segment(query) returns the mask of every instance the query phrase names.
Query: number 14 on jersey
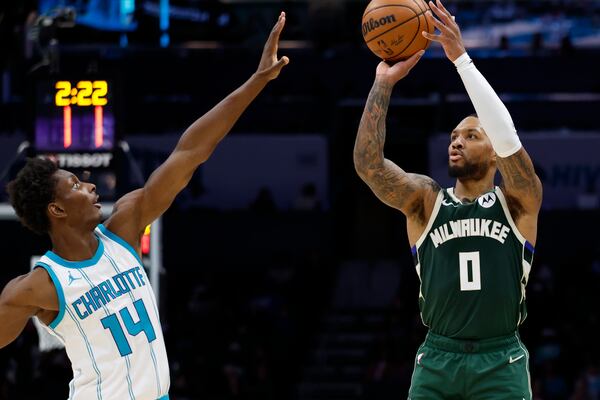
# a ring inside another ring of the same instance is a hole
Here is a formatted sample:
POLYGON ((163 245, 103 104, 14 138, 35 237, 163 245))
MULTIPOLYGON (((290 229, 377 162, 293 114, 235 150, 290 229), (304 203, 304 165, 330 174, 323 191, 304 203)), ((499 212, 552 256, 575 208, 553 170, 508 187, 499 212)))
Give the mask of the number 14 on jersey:
MULTIPOLYGON (((128 308, 124 307, 118 312, 128 333, 132 336, 136 336, 143 331, 149 343, 156 339, 156 335, 145 306, 143 300, 139 299, 133 303, 139 318, 139 322, 134 322, 128 308)), ((101 320, 103 327, 111 332, 121 356, 123 357, 132 353, 132 349, 126 336, 121 323, 116 314, 110 314, 101 320)))

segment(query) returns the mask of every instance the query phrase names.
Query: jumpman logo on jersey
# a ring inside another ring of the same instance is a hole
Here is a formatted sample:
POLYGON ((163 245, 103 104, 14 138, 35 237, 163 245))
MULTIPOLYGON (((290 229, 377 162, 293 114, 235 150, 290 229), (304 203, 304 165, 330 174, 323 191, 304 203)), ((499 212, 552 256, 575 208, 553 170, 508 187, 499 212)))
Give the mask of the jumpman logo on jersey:
POLYGON ((69 286, 76 280, 83 279, 80 277, 74 277, 71 273, 71 271, 70 270, 68 276, 69 280, 68 284, 69 286))

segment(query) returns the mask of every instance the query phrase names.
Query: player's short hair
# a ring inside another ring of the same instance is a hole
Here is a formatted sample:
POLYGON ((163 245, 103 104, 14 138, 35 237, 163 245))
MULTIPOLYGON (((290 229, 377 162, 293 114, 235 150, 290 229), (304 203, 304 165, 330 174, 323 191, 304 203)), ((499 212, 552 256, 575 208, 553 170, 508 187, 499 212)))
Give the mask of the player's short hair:
POLYGON ((37 234, 44 234, 49 232, 50 228, 50 221, 46 212, 48 204, 55 199, 55 190, 57 179, 53 176, 58 169, 57 165, 51 160, 40 158, 29 158, 25 166, 18 172, 15 179, 7 184, 7 189, 11 204, 20 220, 23 225, 37 234))

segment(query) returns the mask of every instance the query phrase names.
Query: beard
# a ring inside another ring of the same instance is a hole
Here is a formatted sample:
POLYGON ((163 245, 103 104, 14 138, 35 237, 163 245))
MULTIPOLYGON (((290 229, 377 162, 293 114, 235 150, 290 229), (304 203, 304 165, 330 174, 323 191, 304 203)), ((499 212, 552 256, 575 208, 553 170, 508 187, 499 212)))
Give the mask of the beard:
POLYGON ((448 173, 450 177, 455 178, 479 179, 483 178, 486 174, 489 168, 489 166, 487 162, 474 163, 466 160, 464 160, 464 164, 462 166, 454 165, 448 165, 448 173))

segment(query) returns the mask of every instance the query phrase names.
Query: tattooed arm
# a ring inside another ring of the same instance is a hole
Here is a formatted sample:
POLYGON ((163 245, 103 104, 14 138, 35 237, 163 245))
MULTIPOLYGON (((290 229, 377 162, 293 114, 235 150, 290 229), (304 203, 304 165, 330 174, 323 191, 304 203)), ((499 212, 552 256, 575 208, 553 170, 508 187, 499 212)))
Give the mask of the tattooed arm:
POLYGON ((383 151, 386 133, 386 117, 392 90, 395 83, 406 75, 423 54, 419 53, 410 59, 390 67, 383 62, 378 66, 376 79, 368 98, 360 123, 354 150, 354 162, 357 173, 369 186, 382 202, 401 211, 409 218, 416 218, 422 225, 429 218, 439 187, 431 178, 421 175, 408 173, 389 160, 385 159, 383 151))
POLYGON ((534 245, 537 231, 537 218, 542 202, 542 184, 535 172, 533 164, 526 150, 523 147, 514 154, 505 158, 497 157, 497 164, 503 179, 502 187, 507 199, 511 214, 516 223, 519 231, 534 245))
POLYGON ((542 195, 542 187, 540 179, 536 175, 533 164, 526 150, 522 147, 521 149, 511 156, 505 158, 497 157, 497 163, 503 179, 503 186, 505 191, 512 196, 518 198, 524 211, 526 212, 537 213, 541 207, 542 195))
POLYGON ((542 194, 542 189, 540 181, 536 175, 529 156, 520 143, 510 114, 491 86, 478 70, 466 52, 460 29, 455 19, 439 0, 435 3, 429 2, 433 14, 428 11, 426 18, 441 32, 437 36, 423 31, 423 36, 442 45, 448 59, 455 64, 484 129, 497 155, 497 163, 504 181, 503 186, 511 214, 522 234, 531 242, 535 241, 537 215, 541 206, 542 194))

